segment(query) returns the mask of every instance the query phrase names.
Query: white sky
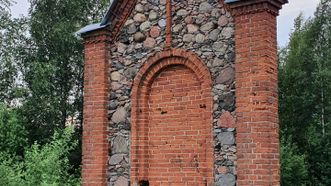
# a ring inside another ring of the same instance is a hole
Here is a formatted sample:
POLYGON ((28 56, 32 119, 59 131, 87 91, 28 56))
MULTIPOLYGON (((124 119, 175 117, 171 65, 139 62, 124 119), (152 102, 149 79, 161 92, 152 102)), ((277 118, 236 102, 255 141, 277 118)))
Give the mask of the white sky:
POLYGON ((302 12, 305 18, 312 17, 318 4, 321 0, 289 0, 289 3, 283 6, 283 7, 278 18, 278 29, 277 34, 278 42, 279 46, 283 46, 287 44, 289 37, 289 35, 293 27, 294 21, 294 19, 298 16, 300 12, 302 12))
MULTIPOLYGON (((278 40, 278 44, 281 46, 285 46, 288 41, 289 35, 293 27, 293 20, 298 16, 300 12, 303 12, 305 18, 312 16, 320 0, 289 0, 289 3, 282 7, 284 8, 280 11, 280 15, 278 18, 278 32, 277 36, 278 40)), ((18 2, 13 6, 12 11, 13 18, 14 17, 18 17, 21 15, 26 15, 29 7, 28 0, 15 0, 18 2)))
POLYGON ((12 16, 16 18, 20 16, 21 15, 27 15, 28 10, 29 6, 28 0, 13 0, 17 3, 14 3, 14 5, 11 10, 12 16))

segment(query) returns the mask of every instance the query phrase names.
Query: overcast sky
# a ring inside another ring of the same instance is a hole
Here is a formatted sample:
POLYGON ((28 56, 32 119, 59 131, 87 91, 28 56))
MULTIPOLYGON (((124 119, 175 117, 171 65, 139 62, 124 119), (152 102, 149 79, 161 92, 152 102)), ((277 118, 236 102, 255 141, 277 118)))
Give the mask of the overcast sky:
POLYGON ((294 19, 298 16, 300 12, 302 12, 305 18, 312 17, 318 4, 321 0, 289 0, 289 3, 283 6, 282 10, 280 11, 280 15, 278 18, 278 43, 280 46, 284 46, 288 42, 289 36, 290 33, 293 27, 294 21, 294 19))
MULTIPOLYGON (((280 15, 278 18, 278 44, 281 46, 285 46, 288 41, 289 35, 293 27, 293 20, 298 16, 300 12, 303 12, 304 17, 307 18, 311 16, 313 16, 313 12, 314 12, 318 4, 319 0, 289 0, 289 3, 285 5, 281 11, 280 10, 280 15)), ((12 14, 14 17, 18 17, 21 15, 26 15, 29 7, 28 0, 16 0, 17 2, 12 9, 12 14)))

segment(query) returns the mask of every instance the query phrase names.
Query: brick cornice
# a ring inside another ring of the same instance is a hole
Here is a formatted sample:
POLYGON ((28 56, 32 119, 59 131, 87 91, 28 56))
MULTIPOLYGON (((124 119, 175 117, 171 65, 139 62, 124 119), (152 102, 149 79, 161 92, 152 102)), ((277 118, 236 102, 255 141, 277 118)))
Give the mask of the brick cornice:
POLYGON ((279 14, 279 10, 283 7, 281 6, 289 1, 286 0, 240 0, 242 1, 237 1, 229 4, 229 6, 231 10, 233 16, 237 16, 246 14, 250 14, 259 12, 266 11, 276 16, 279 14))
POLYGON ((83 43, 86 44, 101 43, 105 42, 106 43, 110 43, 112 39, 111 32, 106 28, 103 29, 94 31, 95 32, 91 32, 84 35, 82 35, 83 40, 84 39, 83 43))

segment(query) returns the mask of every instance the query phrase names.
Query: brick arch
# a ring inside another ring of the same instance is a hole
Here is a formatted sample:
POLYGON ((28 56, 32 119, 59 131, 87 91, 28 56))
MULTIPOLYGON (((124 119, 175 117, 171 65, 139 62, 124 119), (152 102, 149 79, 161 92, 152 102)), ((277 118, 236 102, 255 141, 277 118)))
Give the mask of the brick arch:
POLYGON ((212 102, 211 89, 212 83, 210 74, 208 69, 194 53, 179 49, 170 49, 162 52, 157 53, 150 57, 140 70, 134 80, 132 91, 131 130, 131 183, 146 180, 151 181, 151 185, 163 185, 167 183, 172 183, 182 185, 203 185, 212 183, 213 177, 213 158, 212 135, 212 102), (173 98, 168 98, 169 94, 173 98))

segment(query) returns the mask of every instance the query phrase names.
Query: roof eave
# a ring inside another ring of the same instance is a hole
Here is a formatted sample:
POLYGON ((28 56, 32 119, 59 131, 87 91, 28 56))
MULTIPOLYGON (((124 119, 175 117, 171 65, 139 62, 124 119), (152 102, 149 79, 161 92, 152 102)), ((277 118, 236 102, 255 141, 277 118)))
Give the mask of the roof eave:
POLYGON ((241 0, 225 0, 224 2, 227 4, 237 2, 241 0))
POLYGON ((101 23, 97 23, 95 24, 91 24, 84 27, 80 29, 80 30, 76 32, 76 35, 80 36, 87 33, 102 29, 108 26, 110 24, 101 25, 101 23))
POLYGON ((104 28, 110 25, 109 19, 112 14, 113 9, 116 4, 118 0, 111 0, 110 3, 110 5, 106 14, 103 18, 101 22, 99 23, 91 24, 86 26, 82 28, 78 31, 76 33, 77 36, 80 36, 87 33, 99 30, 104 28))
POLYGON ((102 18, 101 25, 106 25, 109 21, 109 19, 112 14, 113 9, 115 6, 118 0, 110 0, 110 4, 107 12, 103 19, 102 18))

